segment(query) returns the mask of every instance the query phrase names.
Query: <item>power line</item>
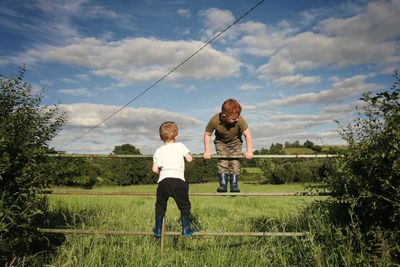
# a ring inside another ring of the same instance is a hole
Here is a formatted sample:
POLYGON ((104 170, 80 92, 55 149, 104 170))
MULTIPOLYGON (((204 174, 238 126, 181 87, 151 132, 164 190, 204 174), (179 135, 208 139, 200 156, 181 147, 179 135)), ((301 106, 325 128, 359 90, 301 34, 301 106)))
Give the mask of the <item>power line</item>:
POLYGON ((63 145, 59 148, 61 149, 69 145, 78 140, 89 133, 114 116, 122 110, 147 92, 172 73, 183 65, 197 54, 207 46, 218 38, 229 29, 238 22, 250 13, 265 1, 263 0, 252 7, 222 31, 216 35, 195 52, 176 66, 167 73, 152 84, 127 103, 115 111, 107 117, 105 119, 82 134, 63 145))

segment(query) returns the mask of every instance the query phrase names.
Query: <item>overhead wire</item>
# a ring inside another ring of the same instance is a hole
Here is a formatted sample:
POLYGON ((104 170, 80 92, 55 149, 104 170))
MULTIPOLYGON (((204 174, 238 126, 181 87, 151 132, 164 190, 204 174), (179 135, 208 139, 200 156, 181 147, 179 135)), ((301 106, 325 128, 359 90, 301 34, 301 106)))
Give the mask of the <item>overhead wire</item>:
POLYGON ((117 114, 118 113, 150 90, 172 73, 179 68, 196 55, 201 51, 207 46, 218 38, 229 29, 250 13, 266 0, 262 0, 259 2, 240 16, 240 17, 233 22, 223 30, 208 41, 200 48, 164 75, 156 81, 154 82, 144 90, 140 92, 140 93, 127 103, 112 113, 99 123, 96 125, 90 128, 82 134, 58 148, 62 149, 75 142, 94 130, 117 114))

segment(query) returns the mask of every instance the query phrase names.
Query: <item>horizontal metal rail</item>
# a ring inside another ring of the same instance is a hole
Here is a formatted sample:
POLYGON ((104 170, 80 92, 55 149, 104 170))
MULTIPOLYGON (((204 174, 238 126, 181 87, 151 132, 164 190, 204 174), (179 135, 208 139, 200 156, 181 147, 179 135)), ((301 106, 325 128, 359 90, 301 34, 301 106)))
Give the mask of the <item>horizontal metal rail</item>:
MULTIPOLYGON (((330 193, 318 192, 320 193, 308 192, 260 192, 238 193, 211 193, 194 192, 188 194, 191 196, 326 196, 330 193)), ((156 192, 118 192, 86 191, 60 191, 56 192, 50 192, 47 194, 56 195, 90 195, 111 196, 156 196, 156 192)))
MULTIPOLYGON (((38 228, 39 232, 43 233, 64 234, 90 235, 101 235, 124 236, 154 236, 153 232, 141 231, 126 231, 104 230, 96 230, 74 229, 56 229, 38 228)), ((308 233, 304 232, 208 232, 200 231, 194 233, 193 236, 244 236, 267 237, 295 237, 304 236, 308 233)), ((181 232, 167 231, 162 234, 169 236, 180 236, 183 234, 181 232)))
MULTIPOLYGON (((154 156, 149 154, 143 155, 126 155, 104 154, 67 154, 62 153, 58 154, 46 154, 51 157, 66 158, 151 158, 154 156)), ((304 154, 284 155, 273 154, 269 155, 253 155, 253 159, 276 158, 334 158, 343 157, 343 155, 337 154, 304 154)), ((243 155, 239 156, 229 156, 213 155, 212 158, 219 159, 241 159, 245 157, 243 155)), ((203 155, 193 155, 194 158, 203 158, 203 155)))

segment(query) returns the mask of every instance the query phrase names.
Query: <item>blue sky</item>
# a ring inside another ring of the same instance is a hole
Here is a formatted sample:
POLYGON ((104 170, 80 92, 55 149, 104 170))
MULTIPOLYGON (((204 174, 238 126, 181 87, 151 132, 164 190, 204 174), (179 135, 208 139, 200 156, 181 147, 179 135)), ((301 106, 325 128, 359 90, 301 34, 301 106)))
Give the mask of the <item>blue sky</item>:
POLYGON ((129 102, 185 59, 202 47, 205 43, 259 2, 246 0, 224 1, 155 0, 141 1, 46 0, 1 0, 0 13, 0 73, 4 75, 15 74, 22 63, 27 65, 26 79, 37 90, 43 90, 43 103, 47 105, 59 104, 59 108, 67 114, 68 120, 60 134, 50 143, 54 147, 72 153, 110 153, 116 145, 128 143, 135 145, 144 154, 152 153, 160 144, 157 127, 165 120, 176 121, 180 129, 178 140, 184 142, 195 154, 203 151, 202 138, 205 126, 212 115, 218 112, 223 101, 229 98, 236 98, 243 106, 242 114, 248 122, 253 136, 255 149, 269 148, 272 143, 299 140, 302 144, 307 138, 318 145, 343 144, 334 120, 345 123, 355 116, 356 106, 361 106, 359 99, 363 92, 387 89, 392 85, 394 70, 399 69, 400 55, 400 0, 380 1, 285 1, 266 1, 185 64, 99 127, 69 145, 65 145, 129 102))

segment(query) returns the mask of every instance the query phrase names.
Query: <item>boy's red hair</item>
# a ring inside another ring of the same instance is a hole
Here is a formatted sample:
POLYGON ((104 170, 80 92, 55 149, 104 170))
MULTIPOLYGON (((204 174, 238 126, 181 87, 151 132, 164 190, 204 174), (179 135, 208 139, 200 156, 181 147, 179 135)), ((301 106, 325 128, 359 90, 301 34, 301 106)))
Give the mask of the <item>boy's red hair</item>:
POLYGON ((234 99, 227 99, 223 104, 221 110, 221 112, 226 114, 228 115, 239 116, 242 110, 241 105, 234 99))

